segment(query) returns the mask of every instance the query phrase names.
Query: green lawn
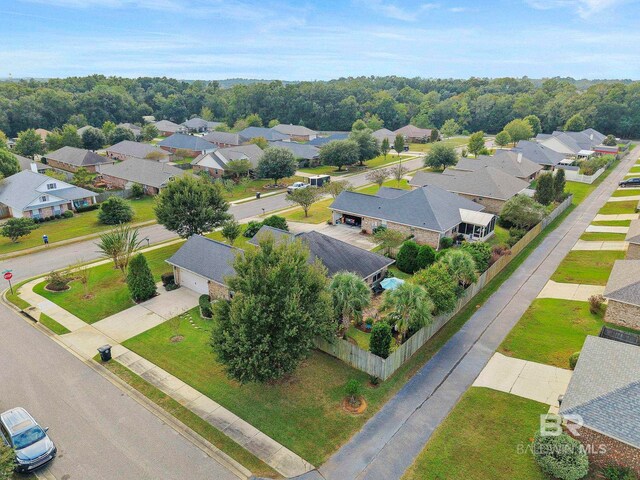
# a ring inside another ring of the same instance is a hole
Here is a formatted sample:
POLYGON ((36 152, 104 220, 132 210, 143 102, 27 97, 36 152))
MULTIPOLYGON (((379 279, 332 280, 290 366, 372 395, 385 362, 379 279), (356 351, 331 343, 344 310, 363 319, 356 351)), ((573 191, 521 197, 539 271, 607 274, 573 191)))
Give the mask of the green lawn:
POLYGON ((496 224, 494 230, 494 235, 490 237, 486 242, 490 245, 502 245, 506 244, 508 239, 510 235, 509 230, 496 224))
POLYGON ((39 322, 53 332, 58 335, 63 335, 71 332, 67 328, 57 322, 47 315, 42 312, 39 319, 39 322))
POLYGON ((587 233, 583 233, 579 239, 589 241, 624 241, 626 235, 623 233, 608 233, 592 232, 587 233))
POLYGON ((552 276, 550 280, 563 283, 571 283, 595 285, 606 285, 608 279, 615 260, 624 259, 625 255, 625 251, 577 251, 573 250, 566 256, 552 276))
POLYGON ((325 165, 321 165, 316 167, 310 167, 302 168, 298 169, 299 172, 303 172, 312 175, 325 175, 338 176, 345 175, 351 173, 364 171, 364 168, 358 165, 348 166, 343 167, 342 170, 338 170, 338 168, 334 166, 325 165))
POLYGON ((624 226, 629 227, 631 223, 631 220, 606 220, 604 221, 595 221, 591 222, 592 225, 599 226, 624 226))
POLYGON ((631 214, 637 212, 638 200, 633 201, 615 202, 608 202, 600 209, 599 214, 631 214))
MULTIPOLYGON (((8 238, 0 237, 0 255, 42 245, 42 235, 47 234, 51 244, 76 237, 97 233, 115 227, 98 223, 98 210, 75 214, 73 218, 54 220, 38 224, 39 228, 22 238, 16 243, 11 242, 8 238)), ((153 210, 154 198, 147 196, 137 200, 127 200, 131 205, 134 211, 134 223, 149 221, 155 218, 153 210)))
MULTIPOLYGON (((255 194, 259 192, 262 194, 273 192, 281 192, 285 190, 283 189, 265 188, 266 185, 273 185, 273 179, 254 179, 246 186, 238 185, 234 185, 230 191, 226 190, 223 190, 223 195, 227 201, 234 201, 250 197, 255 197, 255 194)), ((280 180, 279 183, 289 185, 297 181, 302 181, 302 177, 291 177, 280 180)))
POLYGON ((304 212, 300 206, 292 210, 281 215, 289 221, 316 224, 318 224, 326 222, 331 219, 331 211, 328 207, 333 203, 334 198, 329 198, 317 202, 310 207, 307 218, 305 217, 304 212))
POLYGON ((620 197, 633 196, 640 195, 640 189, 628 188, 624 188, 626 189, 621 189, 613 191, 612 197, 620 197))
MULTIPOLYGON (((439 143, 453 146, 455 147, 467 145, 469 136, 458 136, 443 140, 439 143)), ((432 143, 421 144, 417 143, 412 143, 409 145, 410 151, 423 152, 427 152, 431 149, 434 144, 432 143)))
POLYGON ((388 267, 388 271, 395 277, 401 279, 407 279, 412 278, 412 275, 410 274, 405 273, 398 269, 396 265, 395 264, 388 267))
POLYGON ((412 159, 416 157, 399 156, 395 154, 390 153, 385 156, 381 155, 365 162, 366 166, 373 169, 388 165, 392 163, 399 162, 400 160, 404 161, 412 159))
POLYGON ((406 480, 442 480, 446 479, 483 480, 546 480, 547 476, 538 467, 531 453, 526 448, 539 427, 540 415, 546 413, 548 409, 547 405, 506 393, 472 386, 462 397, 459 402, 435 432, 412 466, 401 479, 406 480), (525 449, 525 453, 518 453, 519 446, 525 449))
POLYGON ((364 332, 355 327, 356 326, 351 325, 346 333, 347 337, 348 337, 354 340, 358 347, 366 351, 369 351, 370 334, 364 332))
MULTIPOLYGON (((399 183, 394 179, 388 179, 383 184, 384 187, 397 188, 407 190, 411 189, 407 180, 403 178, 399 183)), ((355 191, 362 193, 373 195, 379 190, 378 184, 373 184, 375 185, 371 185, 364 187, 359 188, 355 191)))

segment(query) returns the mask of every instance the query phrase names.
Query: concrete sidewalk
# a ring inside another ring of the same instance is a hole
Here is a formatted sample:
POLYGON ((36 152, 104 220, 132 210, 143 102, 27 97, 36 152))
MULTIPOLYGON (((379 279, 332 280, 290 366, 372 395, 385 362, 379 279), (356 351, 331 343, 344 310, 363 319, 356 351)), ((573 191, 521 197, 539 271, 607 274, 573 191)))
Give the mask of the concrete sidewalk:
POLYGON ((536 298, 545 298, 560 299, 578 301, 588 301, 589 298, 594 295, 600 295, 604 292, 605 286, 565 283, 561 283, 549 280, 536 298))
POLYGON ((620 202, 635 201, 639 201, 640 199, 640 195, 631 195, 633 196, 615 197, 611 197, 607 202, 607 203, 612 202, 620 202))
POLYGON ((608 226, 588 225, 584 232, 589 233, 627 233, 630 227, 622 226, 608 226))
POLYGON ((592 241, 578 240, 572 249, 572 250, 583 251, 597 251, 601 250, 606 251, 626 251, 628 248, 628 242, 623 241, 592 241))
POLYGON ((634 220, 640 218, 640 214, 599 214, 594 217, 593 221, 623 221, 634 220))

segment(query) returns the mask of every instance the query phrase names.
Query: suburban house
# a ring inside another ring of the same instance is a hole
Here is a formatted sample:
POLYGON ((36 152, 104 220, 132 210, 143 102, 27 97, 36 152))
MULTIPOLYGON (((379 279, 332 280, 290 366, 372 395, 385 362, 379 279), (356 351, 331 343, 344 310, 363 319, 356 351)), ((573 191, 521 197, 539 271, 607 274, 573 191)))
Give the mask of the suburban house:
POLYGON ((313 145, 284 141, 276 141, 270 142, 270 146, 285 148, 291 151, 296 159, 297 161, 302 161, 302 166, 306 165, 313 166, 315 160, 318 160, 320 152, 319 148, 313 145))
POLYGON ((307 142, 313 140, 318 136, 318 132, 315 131, 303 126, 288 124, 280 124, 273 127, 272 126, 272 130, 287 136, 293 141, 302 142, 307 142))
POLYGON ((214 129, 222 123, 219 122, 208 121, 198 117, 187 120, 181 124, 186 128, 188 132, 196 133, 200 133, 207 132, 214 129))
POLYGON ((159 120, 161 121, 154 122, 154 124, 158 130, 161 136, 168 137, 176 133, 186 133, 187 130, 186 127, 177 124, 168 120, 159 120))
POLYGON ((581 350, 577 364, 560 406, 559 414, 567 421, 570 433, 575 429, 576 433, 575 438, 585 445, 591 462, 599 468, 611 465, 622 465, 631 468, 640 476, 640 346, 588 335, 581 350))
POLYGON ((495 215, 483 212, 485 207, 461 196, 432 185, 408 191, 399 189, 383 187, 374 195, 348 191, 341 192, 330 207, 332 214, 331 223, 335 225, 342 224, 360 228, 364 233, 372 234, 375 227, 382 226, 413 236, 416 242, 438 248, 443 237, 454 237, 461 234, 470 240, 484 240, 493 234, 496 219, 495 215))
POLYGON ((158 146, 164 150, 174 153, 179 150, 185 151, 186 155, 191 157, 195 157, 201 154, 213 151, 217 148, 216 146, 201 137, 180 133, 176 133, 161 141, 158 146))
POLYGON ((385 128, 380 128, 382 129, 377 130, 372 133, 372 136, 377 139, 380 145, 385 138, 388 140, 390 146, 392 147, 394 143, 397 134, 390 130, 385 128))
POLYGON ((80 168, 84 168, 90 172, 96 173, 97 167, 114 163, 115 160, 97 154, 97 153, 84 149, 66 146, 53 152, 43 155, 43 162, 54 168, 56 168, 70 172, 75 172, 80 168))
POLYGON ((271 142, 283 140, 285 141, 289 141, 290 137, 275 130, 269 128, 257 127, 251 126, 253 127, 248 127, 238 133, 241 140, 245 143, 255 138, 261 137, 271 142))
POLYGON ((632 220, 628 231, 625 238, 625 241, 628 242, 628 248, 626 254, 626 259, 633 260, 640 260, 640 219, 635 219, 637 220, 632 220))
POLYGON ((218 147, 222 148, 242 145, 244 142, 237 133, 223 132, 215 131, 206 134, 202 138, 207 141, 218 147))
POLYGON ((139 126, 131 123, 121 123, 117 125, 117 126, 128 130, 132 132, 134 135, 136 139, 142 136, 142 127, 139 126))
POLYGON ((194 291, 200 294, 208 294, 212 299, 228 299, 230 294, 226 284, 226 278, 235 274, 233 263, 237 255, 243 255, 242 250, 214 240, 198 235, 193 235, 179 248, 175 254, 166 261, 173 269, 176 284, 194 291))
POLYGON ((505 150, 498 150, 494 156, 479 155, 477 158, 473 159, 463 157, 458 162, 455 168, 456 170, 475 171, 488 167, 492 167, 527 182, 532 182, 543 168, 542 166, 525 158, 522 153, 505 150))
POLYGON ((156 146, 145 143, 138 142, 127 140, 126 139, 105 149, 107 157, 123 161, 130 157, 144 159, 148 158, 149 155, 155 155, 159 157, 154 160, 165 162, 172 160, 172 154, 156 146))
POLYGON ((131 157, 125 161, 112 165, 106 165, 100 168, 100 179, 111 188, 121 190, 130 188, 134 184, 140 184, 147 195, 155 195, 173 179, 185 175, 186 171, 165 163, 131 157))
POLYGON ((330 277, 339 272, 344 271, 355 273, 371 286, 377 285, 381 280, 385 278, 388 267, 393 264, 394 260, 384 256, 352 245, 316 231, 312 231, 296 234, 268 226, 263 226, 248 243, 258 246, 261 239, 268 235, 274 236, 275 242, 300 240, 309 248, 310 254, 309 262, 311 263, 318 259, 324 264, 330 277))
POLYGON ((37 129, 35 129, 35 133, 40 136, 43 142, 47 141, 46 140, 46 138, 51 132, 45 129, 39 128, 37 129))
POLYGON ((77 129, 77 134, 80 136, 82 136, 84 132, 93 128, 96 128, 90 125, 86 125, 77 129))
POLYGON ((75 210, 79 207, 85 206, 95 203, 96 193, 30 170, 25 170, 8 177, 0 184, 0 217, 16 217, 44 218, 62 213, 67 210, 75 210))
POLYGON ((215 178, 219 178, 224 175, 229 161, 244 159, 249 161, 252 167, 250 173, 257 169, 258 163, 264 153, 262 149, 254 144, 248 144, 242 146, 223 148, 204 154, 199 155, 191 163, 194 172, 207 171, 209 175, 215 178))
POLYGON ((26 170, 35 171, 38 173, 44 173, 52 167, 39 162, 36 162, 32 159, 15 154, 13 154, 16 158, 20 166, 20 170, 26 170))
MULTIPOLYGON (((517 143, 516 147, 512 149, 513 152, 522 153, 523 157, 548 169, 552 170, 567 157, 563 154, 558 152, 546 146, 536 142, 522 140, 517 143)), ((495 155, 501 154, 506 150, 497 150, 495 155)))
POLYGON ((499 214, 506 201, 514 196, 527 190, 530 183, 493 167, 485 167, 471 171, 467 171, 447 168, 441 174, 426 172, 417 172, 409 182, 412 188, 417 188, 429 185, 438 187, 466 198, 484 206, 489 213, 499 214))
POLYGON ((419 128, 413 125, 407 125, 396 130, 395 130, 394 134, 396 135, 400 134, 404 137, 406 141, 410 142, 419 143, 423 143, 427 141, 430 137, 432 130, 428 129, 419 128))
POLYGON ((327 136, 317 137, 313 140, 312 140, 306 145, 311 145, 316 147, 320 147, 332 141, 337 140, 344 140, 349 138, 349 132, 333 132, 327 136))
POLYGON ((605 317, 605 321, 626 327, 640 330, 640 260, 616 260, 603 293, 603 295, 608 301, 605 317))
POLYGON ((561 131, 555 131, 551 134, 539 134, 535 137, 537 142, 567 156, 585 159, 590 157, 596 154, 595 148, 601 146, 602 141, 607 137, 593 129, 589 128, 581 132, 561 131))

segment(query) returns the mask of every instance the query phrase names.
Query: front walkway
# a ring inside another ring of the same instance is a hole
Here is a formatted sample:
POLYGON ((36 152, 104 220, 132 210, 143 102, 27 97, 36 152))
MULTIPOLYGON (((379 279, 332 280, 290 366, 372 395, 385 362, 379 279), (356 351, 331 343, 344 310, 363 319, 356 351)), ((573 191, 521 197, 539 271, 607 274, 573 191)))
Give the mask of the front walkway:
POLYGON ((634 195, 630 196, 616 197, 612 197, 607 201, 610 202, 620 202, 635 201, 639 201, 640 199, 640 195, 634 195))
POLYGON ((609 251, 626 251, 628 248, 628 242, 624 241, 592 241, 578 240, 572 249, 572 250, 587 251, 596 251, 600 250, 609 251))
POLYGON ((549 280, 542 290, 538 294, 537 298, 547 298, 580 301, 588 301, 591 296, 596 295, 600 295, 604 292, 605 286, 565 283, 561 283, 549 280))
POLYGON ((608 226, 588 225, 584 232, 591 233, 627 233, 630 227, 622 226, 608 226))
POLYGON ((593 221, 623 221, 634 220, 640 218, 640 214, 634 213, 636 214, 599 214, 594 217, 593 221))

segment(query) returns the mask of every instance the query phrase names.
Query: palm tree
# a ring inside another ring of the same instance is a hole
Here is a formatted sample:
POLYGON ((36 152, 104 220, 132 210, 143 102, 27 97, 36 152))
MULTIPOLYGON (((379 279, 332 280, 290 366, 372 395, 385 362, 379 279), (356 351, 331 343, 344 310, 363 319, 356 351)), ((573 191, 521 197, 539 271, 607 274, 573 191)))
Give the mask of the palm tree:
POLYGON ((409 328, 418 329, 432 322, 433 318, 432 313, 434 309, 434 304, 425 289, 416 284, 406 282, 393 290, 385 291, 383 304, 381 310, 384 311, 392 311, 397 316, 398 320, 396 324, 401 336, 401 341, 403 341, 409 329, 409 328))
POLYGON ((125 276, 131 255, 138 249, 143 240, 138 240, 138 229, 134 229, 124 224, 120 224, 118 227, 111 231, 105 233, 100 236, 100 241, 97 245, 102 256, 113 260, 115 268, 120 269, 125 276))
POLYGON ((371 300, 371 292, 370 288, 362 278, 355 274, 350 272, 340 272, 335 274, 329 286, 329 289, 332 295, 335 311, 341 318, 342 326, 345 330, 351 322, 358 316, 361 316, 363 309, 369 305, 371 300))
POLYGON ((473 283, 477 280, 477 267, 475 262, 470 253, 463 250, 449 250, 440 260, 447 268, 454 279, 458 280, 458 283, 465 287, 473 283))

